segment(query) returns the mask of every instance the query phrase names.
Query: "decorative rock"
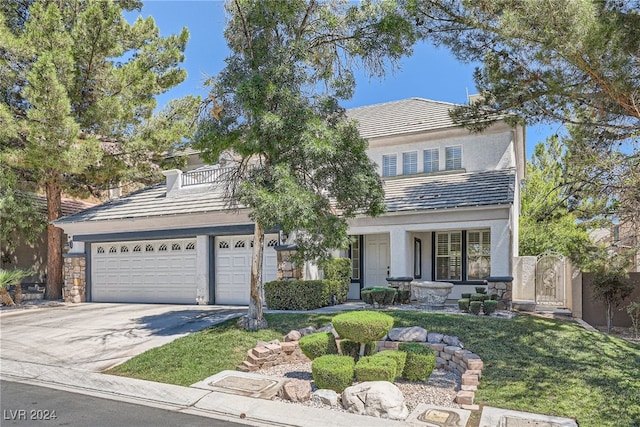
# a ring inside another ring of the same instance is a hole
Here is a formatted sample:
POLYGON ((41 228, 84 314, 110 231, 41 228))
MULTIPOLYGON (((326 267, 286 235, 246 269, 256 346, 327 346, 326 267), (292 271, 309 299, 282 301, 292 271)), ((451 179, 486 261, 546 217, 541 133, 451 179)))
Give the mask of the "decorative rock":
POLYGON ((279 392, 281 398, 295 402, 303 402, 309 400, 311 396, 311 386, 309 382, 304 380, 294 379, 290 379, 283 385, 279 392))
POLYGON ((435 333, 431 332, 432 333, 428 333, 428 337, 427 340, 429 343, 433 343, 438 344, 436 343, 441 343, 444 337, 444 335, 439 333, 435 333))
POLYGON ((456 346, 461 348, 465 347, 464 346, 457 336, 453 336, 445 335, 442 339, 443 342, 449 346, 456 346))
POLYGON ((314 392, 311 397, 312 401, 333 407, 338 405, 338 395, 335 391, 326 389, 319 389, 314 392))
POLYGON ((350 412, 362 415, 366 415, 397 420, 404 420, 409 414, 402 392, 394 384, 384 381, 373 381, 371 382, 365 382, 346 388, 342 394, 342 402, 345 409, 350 412))
POLYGON ((329 332, 333 330, 333 326, 330 322, 329 324, 316 330, 316 332, 329 332))
POLYGON ((285 334, 284 341, 287 342, 293 341, 297 341, 301 338, 302 334, 299 331, 293 330, 286 335, 285 334))
POLYGON ((265 347, 269 345, 280 345, 280 341, 278 339, 274 339, 274 340, 267 342, 259 340, 257 342, 256 347, 260 347, 263 346, 265 347))
POLYGON ((423 342, 427 340, 428 333, 426 329, 416 326, 412 327, 400 328, 393 328, 389 331, 388 336, 389 340, 393 341, 410 342, 423 342))
POLYGON ((316 329, 312 326, 308 326, 308 327, 298 330, 299 333, 300 331, 301 336, 303 336, 315 333, 316 331, 316 329))

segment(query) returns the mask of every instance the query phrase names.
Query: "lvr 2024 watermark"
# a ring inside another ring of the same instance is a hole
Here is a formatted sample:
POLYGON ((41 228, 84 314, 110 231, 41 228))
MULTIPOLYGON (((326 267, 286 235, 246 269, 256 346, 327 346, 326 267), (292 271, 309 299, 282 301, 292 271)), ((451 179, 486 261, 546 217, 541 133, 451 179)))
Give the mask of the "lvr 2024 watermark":
POLYGON ((41 420, 39 421, 53 420, 57 419, 56 410, 39 410, 33 409, 29 410, 23 409, 19 409, 13 410, 9 409, 5 409, 3 412, 3 420, 18 421, 30 421, 41 420))

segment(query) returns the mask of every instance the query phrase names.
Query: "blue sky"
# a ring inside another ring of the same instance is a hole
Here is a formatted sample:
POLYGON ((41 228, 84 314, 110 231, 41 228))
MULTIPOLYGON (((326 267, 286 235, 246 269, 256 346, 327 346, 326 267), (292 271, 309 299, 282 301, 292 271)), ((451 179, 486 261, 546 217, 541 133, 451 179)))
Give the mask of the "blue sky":
MULTIPOLYGON (((343 105, 348 108, 416 97, 461 104, 467 102, 467 95, 476 93, 473 77, 474 65, 459 62, 445 49, 438 49, 427 43, 421 43, 415 47, 413 55, 401 61, 399 70, 388 74, 382 79, 371 79, 361 74, 356 77, 357 85, 354 97, 343 105)), ((222 1, 202 0, 181 1, 175 0, 146 0, 141 12, 127 14, 128 19, 134 19, 139 15, 146 17, 152 15, 163 36, 180 32, 183 27, 188 27, 190 34, 183 65, 188 73, 187 81, 158 98, 159 106, 164 105, 168 100, 191 94, 205 96, 207 92, 203 85, 204 78, 216 75, 224 66, 224 60, 228 53, 223 35, 225 20, 222 1)), ((557 131, 557 127, 543 126, 527 127, 527 157, 530 157, 536 143, 543 141, 549 135, 557 131)))

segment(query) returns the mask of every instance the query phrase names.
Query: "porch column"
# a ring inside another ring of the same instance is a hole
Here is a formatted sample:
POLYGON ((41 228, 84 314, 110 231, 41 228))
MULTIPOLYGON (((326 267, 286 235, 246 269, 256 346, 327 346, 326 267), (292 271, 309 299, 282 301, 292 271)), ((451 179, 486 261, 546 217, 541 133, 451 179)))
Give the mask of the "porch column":
POLYGON ((411 248, 409 244, 408 232, 403 228, 392 228, 390 231, 390 270, 389 277, 405 277, 413 275, 412 269, 413 263, 413 258, 411 248))
POLYGON ((512 256, 511 233, 508 221, 505 220, 491 225, 491 276, 512 276, 512 256))

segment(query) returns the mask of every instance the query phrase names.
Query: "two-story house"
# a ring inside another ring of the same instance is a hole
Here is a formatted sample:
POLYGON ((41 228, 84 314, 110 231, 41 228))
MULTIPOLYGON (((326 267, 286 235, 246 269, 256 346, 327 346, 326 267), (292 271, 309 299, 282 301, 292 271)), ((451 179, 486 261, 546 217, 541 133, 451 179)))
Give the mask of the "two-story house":
MULTIPOLYGON (((385 285, 388 276, 407 276, 428 280, 454 282, 451 298, 458 298, 462 292, 469 292, 487 276, 509 276, 512 272, 512 259, 518 252, 519 181, 523 178, 525 162, 524 129, 499 122, 480 134, 474 134, 453 123, 448 113, 453 104, 413 98, 399 101, 351 109, 347 115, 358 122, 361 135, 369 141, 369 155, 376 162, 383 177, 387 212, 377 218, 361 217, 349 221, 353 243, 345 254, 352 259, 352 285, 348 297, 358 299, 361 287, 385 285)), ((249 300, 249 281, 253 225, 245 210, 229 210, 218 188, 225 167, 215 165, 186 172, 166 170, 167 182, 138 191, 122 198, 56 221, 72 239, 72 248, 65 261, 68 271, 78 271, 75 283, 87 301, 237 304, 247 304, 249 300)), ((280 243, 277 233, 265 236, 264 282, 276 277, 276 246, 280 243)))

